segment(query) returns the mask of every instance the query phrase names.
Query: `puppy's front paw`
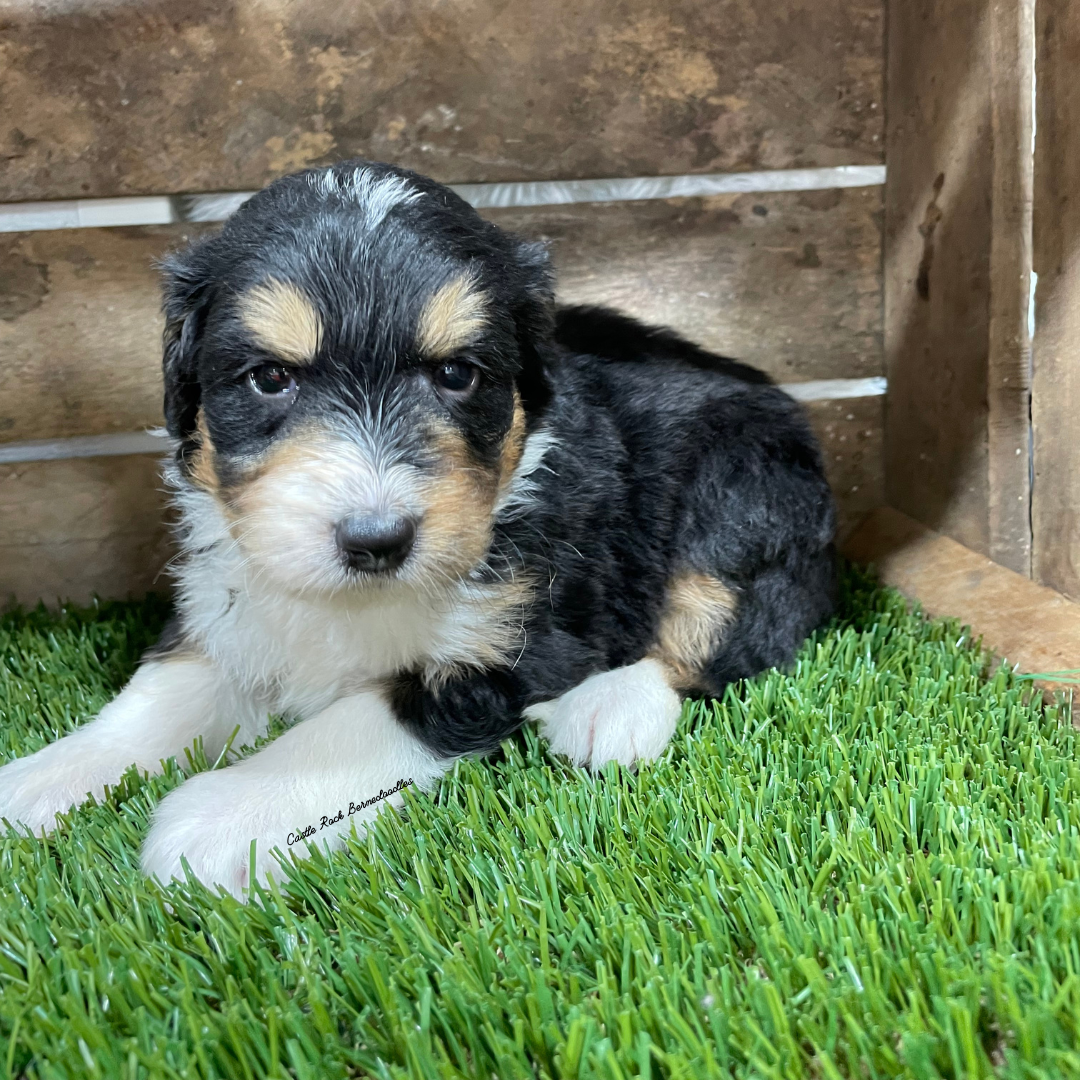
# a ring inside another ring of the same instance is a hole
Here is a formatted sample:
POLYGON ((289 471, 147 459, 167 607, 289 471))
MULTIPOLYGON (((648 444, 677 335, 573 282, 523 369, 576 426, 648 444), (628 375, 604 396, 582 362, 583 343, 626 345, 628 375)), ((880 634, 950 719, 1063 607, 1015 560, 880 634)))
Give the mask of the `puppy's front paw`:
POLYGON ((577 765, 589 764, 595 770, 610 760, 625 765, 658 757, 670 741, 681 713, 681 699, 668 682, 666 668, 656 660, 646 659, 635 664, 592 676, 557 699, 532 706, 525 710, 525 717, 539 722, 541 734, 548 740, 552 750, 568 757, 577 765))
POLYGON ((105 784, 114 784, 124 772, 112 761, 102 760, 80 735, 76 733, 47 746, 27 757, 14 760, 0 768, 0 818, 5 818, 13 825, 27 825, 35 835, 43 829, 51 832, 56 826, 56 815, 83 803, 92 795, 99 800, 103 797, 105 784))
POLYGON ((277 847, 287 853, 289 829, 269 794, 250 783, 238 767, 197 774, 165 797, 156 810, 140 857, 144 873, 167 883, 172 879, 186 880, 180 857, 184 856, 196 878, 209 888, 219 884, 240 899, 250 884, 250 844, 256 840, 256 879, 265 882, 269 876, 281 877, 281 870, 270 849, 277 847))
POLYGON ((180 857, 184 856, 195 877, 209 888, 219 885, 241 900, 251 884, 250 846, 256 840, 255 879, 264 884, 271 877, 280 880, 286 873, 271 851, 276 847, 287 857, 290 851, 304 858, 307 854, 307 842, 325 842, 333 849, 343 846, 350 819, 324 825, 286 783, 274 783, 255 771, 247 772, 242 764, 196 775, 168 795, 158 806, 142 850, 141 861, 144 873, 167 884, 171 879, 186 880, 180 857))

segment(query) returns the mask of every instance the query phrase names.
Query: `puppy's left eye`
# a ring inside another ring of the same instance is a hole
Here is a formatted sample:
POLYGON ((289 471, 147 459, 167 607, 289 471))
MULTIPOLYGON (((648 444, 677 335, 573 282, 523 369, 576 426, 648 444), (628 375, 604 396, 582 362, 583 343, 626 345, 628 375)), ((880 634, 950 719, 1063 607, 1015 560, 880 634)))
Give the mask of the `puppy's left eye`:
POLYGON ((454 360, 441 363, 434 369, 432 378, 437 387, 455 396, 461 396, 469 393, 474 390, 479 381, 480 370, 475 366, 464 361, 454 360))
POLYGON ((252 387, 261 395, 276 397, 286 397, 296 392, 297 386, 296 380, 288 370, 281 365, 273 364, 264 364, 249 373, 249 380, 252 387))

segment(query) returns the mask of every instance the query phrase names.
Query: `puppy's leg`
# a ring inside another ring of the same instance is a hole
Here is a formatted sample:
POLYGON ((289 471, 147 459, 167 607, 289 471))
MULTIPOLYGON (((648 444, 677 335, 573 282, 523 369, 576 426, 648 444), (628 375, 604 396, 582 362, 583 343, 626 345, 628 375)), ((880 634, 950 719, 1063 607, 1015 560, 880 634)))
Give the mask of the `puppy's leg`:
POLYGON ((236 745, 248 743, 265 730, 267 717, 252 701, 233 688, 217 666, 202 656, 183 654, 144 661, 123 691, 101 711, 100 715, 77 730, 31 755, 0 767, 0 817, 29 826, 34 832, 55 827, 55 815, 92 796, 101 799, 106 784, 115 784, 132 763, 150 773, 161 772, 161 759, 180 754, 201 735, 206 753, 211 760, 220 753, 237 723, 241 726, 236 745))
POLYGON ((165 881, 185 878, 180 859, 183 855, 197 878, 208 886, 221 885, 240 898, 249 884, 250 843, 256 841, 255 875, 261 882, 282 873, 271 849, 307 855, 306 841, 339 849, 351 827, 371 820, 385 804, 400 805, 402 785, 428 790, 453 762, 435 755, 398 721, 384 694, 372 691, 341 699, 317 715, 297 724, 255 755, 222 770, 199 774, 168 795, 158 807, 142 853, 143 870, 165 881))
POLYGON ((670 580, 653 647, 646 657, 634 664, 593 675, 556 699, 536 704, 525 710, 525 717, 539 722, 541 731, 553 750, 570 758, 574 763, 599 768, 608 761, 628 764, 659 757, 672 737, 681 712, 683 692, 706 688, 702 675, 736 614, 736 594, 715 577, 686 570, 670 580))

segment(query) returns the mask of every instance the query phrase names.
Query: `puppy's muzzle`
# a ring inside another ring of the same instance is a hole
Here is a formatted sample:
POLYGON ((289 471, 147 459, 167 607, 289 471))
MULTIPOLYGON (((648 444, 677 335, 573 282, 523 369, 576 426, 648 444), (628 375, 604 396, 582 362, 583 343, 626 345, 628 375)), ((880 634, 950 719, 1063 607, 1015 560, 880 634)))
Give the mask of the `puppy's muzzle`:
POLYGON ((416 522, 412 517, 361 513, 344 518, 336 527, 335 534, 337 544, 347 568, 357 571, 371 573, 391 572, 401 566, 412 550, 416 537, 416 522))

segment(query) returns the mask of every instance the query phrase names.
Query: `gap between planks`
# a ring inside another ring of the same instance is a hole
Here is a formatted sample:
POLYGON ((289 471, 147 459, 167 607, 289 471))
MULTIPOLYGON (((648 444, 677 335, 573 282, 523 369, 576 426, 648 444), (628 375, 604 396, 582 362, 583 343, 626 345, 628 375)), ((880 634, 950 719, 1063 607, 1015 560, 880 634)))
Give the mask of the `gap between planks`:
MULTIPOLYGON (((172 447, 164 428, 148 431, 72 437, 47 440, 32 440, 0 445, 0 465, 27 462, 151 453, 167 453, 172 447)), ((779 386, 797 400, 804 402, 841 400, 881 396, 887 391, 885 377, 862 378, 810 381, 779 386)))
MULTIPOLYGON (((578 180, 447 185, 475 208, 524 207, 612 201, 632 201, 726 194, 747 194, 882 186, 886 180, 886 166, 841 166, 825 168, 774 170, 750 172, 578 180)), ((225 220, 255 191, 171 196, 145 196, 0 204, 0 232, 24 232, 76 228, 138 226, 225 220)))

